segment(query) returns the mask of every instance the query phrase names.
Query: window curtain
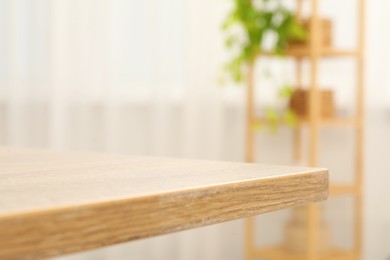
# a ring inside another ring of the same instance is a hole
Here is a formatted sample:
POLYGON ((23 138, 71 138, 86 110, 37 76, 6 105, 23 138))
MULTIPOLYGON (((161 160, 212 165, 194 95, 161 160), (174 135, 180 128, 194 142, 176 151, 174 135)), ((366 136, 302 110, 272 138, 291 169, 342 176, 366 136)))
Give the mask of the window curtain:
MULTIPOLYGON (((220 157, 224 124, 223 106, 231 90, 217 86, 217 78, 223 52, 221 36, 219 29, 224 10, 219 2, 170 0, 166 1, 154 0, 141 1, 107 0, 44 0, 32 1, 22 0, 10 1, 0 1, 0 59, 1 143, 9 145, 47 146, 57 148, 87 149, 160 155, 220 157)), ((242 93, 240 89, 232 92, 242 93)))
MULTIPOLYGON (((225 13, 224 4, 218 1, 160 0, 131 1, 122 0, 1 0, 0 7, 0 145, 89 150, 117 153, 233 160, 242 160, 244 127, 244 120, 241 100, 243 88, 223 88, 216 83, 223 56, 222 41, 219 31, 221 19, 225 13), (239 102, 230 102, 232 98, 239 102)), ((78 255, 63 257, 67 259, 175 259, 239 259, 242 253, 242 222, 211 227, 113 247, 78 255)))

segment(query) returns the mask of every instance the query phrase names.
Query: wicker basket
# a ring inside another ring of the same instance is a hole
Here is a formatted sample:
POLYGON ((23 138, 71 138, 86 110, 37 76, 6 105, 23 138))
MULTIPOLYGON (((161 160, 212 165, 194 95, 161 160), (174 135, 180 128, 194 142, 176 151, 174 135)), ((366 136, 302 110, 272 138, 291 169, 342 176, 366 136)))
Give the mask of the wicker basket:
MULTIPOLYGON (((300 117, 307 117, 309 116, 308 112, 309 102, 308 98, 309 94, 308 90, 296 89, 290 98, 289 107, 300 117)), ((335 110, 333 92, 330 90, 319 90, 320 106, 320 113, 322 117, 327 118, 333 117, 335 114, 335 110)))

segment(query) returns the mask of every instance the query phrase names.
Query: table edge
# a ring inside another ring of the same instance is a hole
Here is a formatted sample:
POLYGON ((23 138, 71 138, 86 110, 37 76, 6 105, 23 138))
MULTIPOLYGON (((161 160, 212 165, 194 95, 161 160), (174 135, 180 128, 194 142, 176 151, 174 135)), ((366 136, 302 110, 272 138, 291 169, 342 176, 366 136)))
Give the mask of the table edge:
POLYGON ((328 170, 313 168, 306 172, 293 174, 259 178, 224 184, 170 192, 154 195, 100 202, 32 212, 0 216, 0 258, 24 257, 37 258, 57 256, 150 237, 252 216, 267 212, 304 205, 326 199, 328 195, 328 170))

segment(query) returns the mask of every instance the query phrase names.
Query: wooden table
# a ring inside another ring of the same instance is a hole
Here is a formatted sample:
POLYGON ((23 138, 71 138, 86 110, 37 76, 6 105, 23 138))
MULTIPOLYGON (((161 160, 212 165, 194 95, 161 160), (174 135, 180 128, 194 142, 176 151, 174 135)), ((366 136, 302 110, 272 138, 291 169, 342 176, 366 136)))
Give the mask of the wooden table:
POLYGON ((293 207, 327 199, 328 190, 328 173, 326 169, 302 168, 229 162, 220 162, 178 159, 134 157, 93 153, 53 151, 9 148, 0 148, 0 259, 27 258, 38 258, 54 256, 96 248, 114 244, 203 226, 255 215, 275 210, 293 207))

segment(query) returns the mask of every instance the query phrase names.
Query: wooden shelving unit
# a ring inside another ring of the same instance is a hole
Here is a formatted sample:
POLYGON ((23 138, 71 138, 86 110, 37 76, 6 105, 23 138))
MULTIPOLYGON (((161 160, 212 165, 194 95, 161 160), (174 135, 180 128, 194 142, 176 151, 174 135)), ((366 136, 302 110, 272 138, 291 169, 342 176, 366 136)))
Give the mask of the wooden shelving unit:
MULTIPOLYGON (((328 48, 324 48, 320 50, 319 55, 323 57, 353 57, 357 56, 359 52, 356 50, 348 50, 340 49, 328 48)), ((310 51, 306 48, 297 48, 297 47, 287 51, 284 55, 284 56, 291 57, 302 57, 302 58, 311 56, 310 55, 310 51)), ((262 53, 262 54, 258 56, 274 56, 277 54, 271 53, 262 53)))
MULTIPOLYGON (((291 252, 287 250, 282 247, 268 247, 270 248, 266 248, 259 250, 258 249, 255 253, 256 257, 261 257, 268 260, 300 260, 302 259, 302 255, 291 252)), ((318 255, 318 259, 323 260, 352 260, 356 259, 354 252, 338 249, 332 249, 331 251, 325 254, 320 254, 318 255)))
MULTIPOLYGON (((365 0, 356 0, 358 23, 358 36, 356 49, 351 50, 323 47, 321 41, 318 0, 309 0, 311 5, 310 38, 308 46, 303 48, 293 48, 286 52, 286 56, 295 60, 297 65, 296 75, 298 87, 302 81, 302 60, 308 59, 311 67, 309 97, 309 117, 298 119, 298 125, 294 130, 294 159, 299 162, 302 154, 302 140, 301 136, 303 126, 308 128, 308 152, 307 156, 309 166, 318 166, 319 132, 322 127, 350 127, 356 131, 355 140, 356 144, 355 151, 355 178, 353 184, 331 183, 329 196, 351 196, 355 199, 354 216, 354 247, 349 250, 344 250, 333 248, 328 252, 320 254, 319 245, 319 228, 321 209, 319 205, 312 205, 307 207, 307 252, 298 254, 288 250, 284 247, 279 245, 265 248, 256 248, 254 241, 254 218, 246 219, 246 260, 258 259, 271 260, 333 260, 362 259, 362 206, 363 148, 364 126, 364 17, 365 0), (320 115, 318 79, 318 64, 322 58, 339 58, 348 57, 355 58, 357 63, 356 110, 355 116, 349 117, 322 118, 320 115)), ((247 106, 246 155, 246 162, 255 162, 255 139, 256 131, 253 126, 255 123, 268 124, 267 120, 255 116, 254 106, 255 85, 254 78, 256 61, 248 66, 247 77, 247 93, 246 102, 247 106)), ((297 0, 297 13, 301 14, 302 0, 297 0)), ((265 56, 274 56, 274 53, 262 53, 258 58, 265 56)))
MULTIPOLYGON (((358 122, 357 118, 351 117, 334 117, 332 118, 320 118, 318 123, 320 127, 346 127, 344 126, 356 127, 358 126, 358 122)), ((260 118, 255 118, 253 123, 259 123, 263 125, 267 125, 269 123, 266 119, 260 118)), ((298 121, 298 125, 306 125, 310 123, 310 119, 306 118, 299 118, 298 121)), ((283 124, 283 121, 281 121, 280 124, 283 124)))

